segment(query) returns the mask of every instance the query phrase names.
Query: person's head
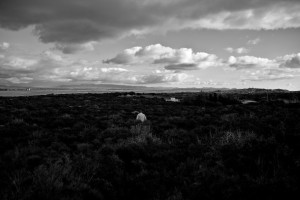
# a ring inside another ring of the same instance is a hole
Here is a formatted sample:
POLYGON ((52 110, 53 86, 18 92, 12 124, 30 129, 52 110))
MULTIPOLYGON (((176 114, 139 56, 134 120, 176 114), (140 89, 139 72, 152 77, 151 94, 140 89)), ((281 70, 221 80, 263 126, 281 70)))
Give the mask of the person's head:
POLYGON ((142 113, 142 110, 139 110, 139 113, 142 113))

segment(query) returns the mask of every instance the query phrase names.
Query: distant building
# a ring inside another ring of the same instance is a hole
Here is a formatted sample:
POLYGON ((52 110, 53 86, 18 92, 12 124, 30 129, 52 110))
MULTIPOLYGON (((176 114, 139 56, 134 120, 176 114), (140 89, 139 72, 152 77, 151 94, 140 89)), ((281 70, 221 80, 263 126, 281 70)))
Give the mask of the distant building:
POLYGON ((176 97, 173 97, 165 99, 165 101, 178 102, 180 102, 180 100, 175 98, 176 97))

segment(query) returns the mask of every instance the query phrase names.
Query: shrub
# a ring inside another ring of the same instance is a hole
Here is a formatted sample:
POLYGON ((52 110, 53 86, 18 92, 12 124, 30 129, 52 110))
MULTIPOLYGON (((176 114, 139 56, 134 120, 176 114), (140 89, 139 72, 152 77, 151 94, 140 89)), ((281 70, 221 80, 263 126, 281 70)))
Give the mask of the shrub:
POLYGON ((151 127, 149 123, 145 123, 143 124, 139 123, 139 124, 132 126, 130 131, 132 135, 132 137, 123 142, 129 144, 134 143, 138 143, 145 144, 150 143, 157 144, 161 144, 162 142, 159 138, 152 134, 152 132, 151 127))
POLYGON ((252 132, 241 131, 237 130, 238 131, 228 131, 224 132, 220 139, 219 140, 219 144, 224 145, 243 145, 248 142, 257 138, 258 136, 252 132))
POLYGON ((98 135, 98 138, 105 141, 117 142, 119 140, 123 140, 131 136, 131 134, 129 130, 127 128, 123 127, 111 127, 109 128, 108 128, 98 135))

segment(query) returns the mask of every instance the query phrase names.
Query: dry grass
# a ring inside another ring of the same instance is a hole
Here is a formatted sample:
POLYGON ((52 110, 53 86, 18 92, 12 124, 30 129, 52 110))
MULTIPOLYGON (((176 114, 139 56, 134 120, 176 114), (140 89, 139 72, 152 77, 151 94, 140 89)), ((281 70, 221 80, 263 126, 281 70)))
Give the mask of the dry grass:
POLYGON ((219 144, 223 145, 234 144, 245 144, 246 142, 254 139, 257 138, 256 134, 252 133, 254 132, 244 131, 237 130, 235 131, 228 131, 224 132, 223 136, 220 138, 219 143, 219 144))
POLYGON ((150 142, 158 144, 161 144, 162 142, 159 138, 152 134, 151 125, 146 123, 147 124, 143 124, 141 123, 134 126, 132 126, 130 131, 132 135, 132 137, 128 139, 127 139, 126 143, 146 143, 150 142))

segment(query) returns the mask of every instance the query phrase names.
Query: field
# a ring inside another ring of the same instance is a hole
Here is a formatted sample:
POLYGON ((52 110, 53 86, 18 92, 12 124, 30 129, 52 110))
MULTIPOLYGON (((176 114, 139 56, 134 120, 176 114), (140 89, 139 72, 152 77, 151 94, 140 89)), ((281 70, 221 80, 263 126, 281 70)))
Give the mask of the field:
POLYGON ((220 199, 290 199, 300 193, 300 92, 242 93, 213 93, 209 92, 195 93, 129 93, 79 94, 64 94, 16 97, 0 97, 0 199, 52 199, 106 199, 110 200, 129 199, 177 200, 220 199), (143 110, 148 119, 143 125, 136 122, 133 111, 143 110), (170 96, 181 100, 178 102, 166 101, 170 96))

